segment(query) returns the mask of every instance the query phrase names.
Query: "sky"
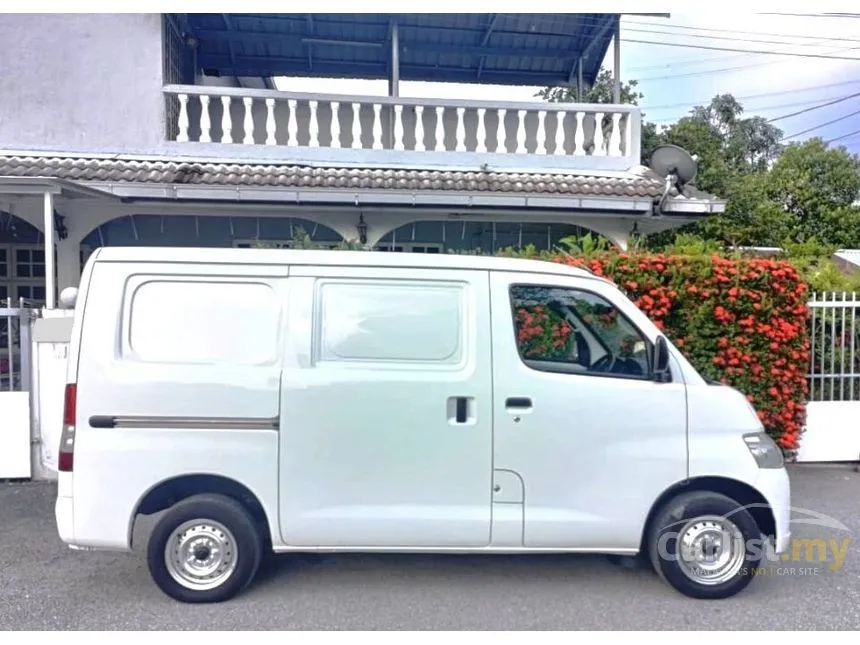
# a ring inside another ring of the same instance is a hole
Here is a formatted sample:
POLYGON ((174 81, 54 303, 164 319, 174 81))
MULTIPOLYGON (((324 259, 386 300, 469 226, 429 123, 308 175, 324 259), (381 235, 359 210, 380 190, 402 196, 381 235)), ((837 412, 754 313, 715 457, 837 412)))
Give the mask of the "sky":
MULTIPOLYGON (((745 106, 745 115, 759 115, 774 121, 788 140, 802 140, 816 135, 828 140, 860 130, 860 96, 785 118, 781 117, 860 92, 860 16, 836 18, 802 15, 744 14, 727 11, 723 14, 712 13, 689 15, 673 13, 667 18, 625 15, 621 24, 622 80, 638 79, 638 90, 645 95, 640 103, 646 119, 666 126, 689 112, 692 106, 706 104, 717 93, 731 93, 745 106), (766 52, 785 52, 799 55, 778 55, 766 52), (811 57, 829 55, 838 59, 811 57)), ((538 87, 483 86, 436 83, 400 82, 401 97, 495 99, 517 101, 533 101, 538 87)), ((386 81, 298 79, 277 79, 279 89, 305 92, 383 95, 387 93, 386 81)), ((860 154, 860 132, 833 142, 860 154)), ((612 44, 603 66, 612 70, 612 44)))

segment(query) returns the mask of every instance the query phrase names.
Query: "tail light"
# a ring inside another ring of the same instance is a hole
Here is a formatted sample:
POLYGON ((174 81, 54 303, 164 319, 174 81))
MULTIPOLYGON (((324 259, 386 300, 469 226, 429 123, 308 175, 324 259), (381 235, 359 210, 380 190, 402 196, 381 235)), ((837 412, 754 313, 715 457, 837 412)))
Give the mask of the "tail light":
POLYGON ((73 472, 76 414, 76 384, 67 384, 65 390, 64 402, 63 425, 60 442, 60 447, 58 461, 58 467, 60 472, 73 472))

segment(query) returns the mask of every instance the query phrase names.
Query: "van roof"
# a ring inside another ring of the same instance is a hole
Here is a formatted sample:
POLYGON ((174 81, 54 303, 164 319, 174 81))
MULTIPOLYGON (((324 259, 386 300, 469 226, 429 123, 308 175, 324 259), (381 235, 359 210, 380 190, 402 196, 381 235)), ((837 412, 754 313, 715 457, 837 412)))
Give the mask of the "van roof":
POLYGON ((94 252, 92 259, 97 262, 186 262, 220 264, 271 264, 388 267, 397 268, 434 268, 488 270, 538 273, 584 277, 603 280, 586 269, 542 260, 454 254, 434 254, 337 250, 215 248, 183 247, 118 247, 101 247, 94 252))

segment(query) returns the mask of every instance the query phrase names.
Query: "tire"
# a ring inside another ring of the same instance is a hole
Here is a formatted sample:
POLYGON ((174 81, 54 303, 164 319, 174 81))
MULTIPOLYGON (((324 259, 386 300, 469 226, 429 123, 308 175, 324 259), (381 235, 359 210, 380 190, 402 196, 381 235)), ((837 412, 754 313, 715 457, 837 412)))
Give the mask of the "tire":
POLYGON ((699 599, 724 599, 741 592, 754 578, 762 560, 764 544, 759 526, 748 511, 734 500, 718 493, 696 491, 678 495, 660 509, 649 528, 648 551, 651 563, 660 577, 673 588, 686 596, 699 599), (722 562, 684 561, 679 543, 683 538, 695 538, 696 532, 705 540, 718 535, 720 530, 724 531, 719 543, 730 548, 727 560, 722 562))
POLYGON ((264 540, 259 526, 242 504, 228 497, 214 494, 203 494, 193 496, 178 503, 169 509, 155 526, 147 546, 147 562, 151 577, 162 592, 175 600, 186 603, 214 603, 226 601, 245 589, 257 574, 264 552, 264 540), (169 542, 175 544, 171 550, 175 557, 169 557, 166 550, 169 542), (197 571, 190 571, 185 562, 191 562, 198 567, 197 571), (180 539, 185 532, 186 540, 180 539))

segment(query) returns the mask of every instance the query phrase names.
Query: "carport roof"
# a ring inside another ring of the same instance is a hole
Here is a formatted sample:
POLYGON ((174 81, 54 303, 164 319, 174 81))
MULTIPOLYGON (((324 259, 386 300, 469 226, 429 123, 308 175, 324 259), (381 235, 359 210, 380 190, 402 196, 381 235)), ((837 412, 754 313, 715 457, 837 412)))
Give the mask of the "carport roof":
POLYGON ((325 77, 367 79, 389 79, 393 25, 397 24, 399 47, 399 79, 409 81, 441 81, 514 85, 564 85, 576 78, 577 61, 582 57, 583 81, 594 83, 621 14, 580 13, 576 14, 375 14, 167 14, 172 23, 195 42, 198 67, 210 74, 225 76, 262 76, 325 77))

